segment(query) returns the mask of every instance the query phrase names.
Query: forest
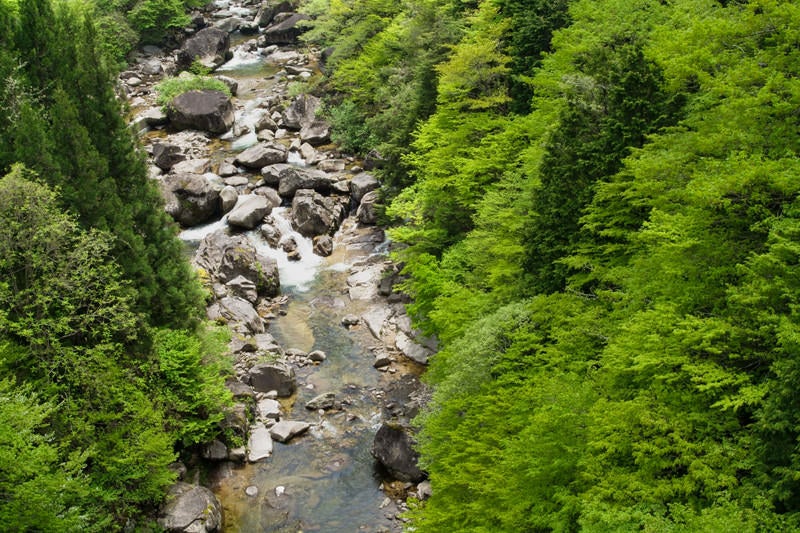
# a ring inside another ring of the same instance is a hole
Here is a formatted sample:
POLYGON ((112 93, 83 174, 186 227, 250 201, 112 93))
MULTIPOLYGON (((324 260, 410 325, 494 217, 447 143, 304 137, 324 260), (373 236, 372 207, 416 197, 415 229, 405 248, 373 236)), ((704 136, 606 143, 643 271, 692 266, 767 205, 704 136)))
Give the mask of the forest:
MULTIPOLYGON (((323 97, 336 144, 374 166, 382 182, 382 222, 390 228, 416 327, 440 341, 425 376, 433 398, 417 419, 419 453, 434 488, 431 499, 411 505, 409 531, 537 532, 554 531, 788 531, 800 529, 800 50, 800 4, 769 0, 305 0, 305 46, 324 50, 323 78, 302 88, 323 97)), ((0 369, 0 523, 5 531, 117 531, 133 524, 143 530, 175 476, 168 464, 215 432, 231 397, 224 386, 226 334, 203 320, 204 291, 190 269, 114 93, 113 79, 131 48, 171 40, 170 31, 186 25, 195 0, 86 1, 0 0, 0 369)))
POLYGON ((417 420, 422 461, 432 480, 433 496, 410 513, 414 531, 786 531, 800 528, 800 395, 800 202, 800 129, 800 5, 770 0, 405 0, 309 0, 303 9, 314 17, 304 38, 310 45, 329 48, 325 81, 307 89, 324 95, 337 142, 380 166, 385 222, 391 226, 417 326, 441 340, 426 376, 434 398, 417 420))
POLYGON ((115 64, 107 55, 97 30, 94 6, 34 0, 18 2, 0 0, 0 215, 0 523, 4 532, 154 530, 153 512, 177 476, 170 466, 180 453, 216 434, 230 398, 223 379, 230 371, 222 357, 228 333, 203 321, 204 292, 184 256, 175 225, 165 213, 160 193, 147 177, 144 158, 125 122, 121 103, 114 91, 115 64))

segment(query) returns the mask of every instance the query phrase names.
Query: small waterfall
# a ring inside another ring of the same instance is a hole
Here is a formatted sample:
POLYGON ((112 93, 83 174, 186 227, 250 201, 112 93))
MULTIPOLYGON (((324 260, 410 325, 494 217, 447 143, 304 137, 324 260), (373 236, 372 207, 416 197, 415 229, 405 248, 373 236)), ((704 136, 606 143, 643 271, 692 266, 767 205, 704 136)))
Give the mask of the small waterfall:
POLYGON ((289 260, 288 254, 281 249, 273 248, 268 244, 259 231, 248 232, 248 236, 255 246, 258 252, 277 261, 282 287, 291 287, 300 292, 306 292, 316 276, 323 259, 319 256, 313 253, 313 244, 311 239, 303 236, 294 230, 289 219, 289 208, 281 207, 273 209, 271 216, 275 227, 280 231, 282 240, 291 237, 295 240, 300 257, 299 261, 289 260))

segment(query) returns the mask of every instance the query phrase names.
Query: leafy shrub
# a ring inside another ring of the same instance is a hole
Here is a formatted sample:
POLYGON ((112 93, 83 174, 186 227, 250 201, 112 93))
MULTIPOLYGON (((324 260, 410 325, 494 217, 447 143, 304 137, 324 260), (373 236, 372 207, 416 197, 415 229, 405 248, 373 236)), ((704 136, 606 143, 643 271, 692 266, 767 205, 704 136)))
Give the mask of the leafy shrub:
POLYGON ((191 90, 204 90, 209 89, 223 92, 229 96, 231 95, 230 89, 220 80, 206 76, 188 75, 185 74, 181 76, 173 78, 166 78, 155 86, 157 94, 157 103, 162 106, 166 106, 172 99, 179 95, 191 90))

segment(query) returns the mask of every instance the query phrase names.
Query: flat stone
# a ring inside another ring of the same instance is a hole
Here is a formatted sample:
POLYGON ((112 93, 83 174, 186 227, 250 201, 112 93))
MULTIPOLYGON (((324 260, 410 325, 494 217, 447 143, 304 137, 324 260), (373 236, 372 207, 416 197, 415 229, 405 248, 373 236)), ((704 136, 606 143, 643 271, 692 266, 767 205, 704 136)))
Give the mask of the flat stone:
POLYGON ((280 421, 271 428, 270 429, 270 434, 273 439, 281 443, 285 443, 308 430, 311 425, 307 423, 298 421, 280 421))
POLYGON ((272 454, 273 448, 271 433, 263 424, 256 424, 251 429, 250 436, 248 440, 248 462, 257 462, 267 458, 272 454))
POLYGON ((257 414, 260 419, 265 420, 269 419, 276 420, 280 418, 282 410, 281 405, 277 400, 265 398, 258 402, 257 407, 257 414))
POLYGON ((335 394, 331 392, 328 392, 317 396, 305 404, 306 409, 313 410, 328 410, 334 408, 335 398, 335 394))

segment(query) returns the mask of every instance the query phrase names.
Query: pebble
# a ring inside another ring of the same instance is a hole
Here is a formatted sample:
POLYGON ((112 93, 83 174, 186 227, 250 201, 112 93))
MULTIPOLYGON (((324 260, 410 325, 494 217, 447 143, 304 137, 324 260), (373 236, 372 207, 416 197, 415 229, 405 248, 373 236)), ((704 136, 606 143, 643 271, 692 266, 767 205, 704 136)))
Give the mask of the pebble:
POLYGON ((245 490, 245 494, 250 497, 255 497, 258 493, 259 491, 257 486, 251 485, 252 486, 248 486, 245 490))
POLYGON ((280 485, 275 487, 275 492, 276 496, 280 497, 281 496, 285 493, 285 487, 280 485))

